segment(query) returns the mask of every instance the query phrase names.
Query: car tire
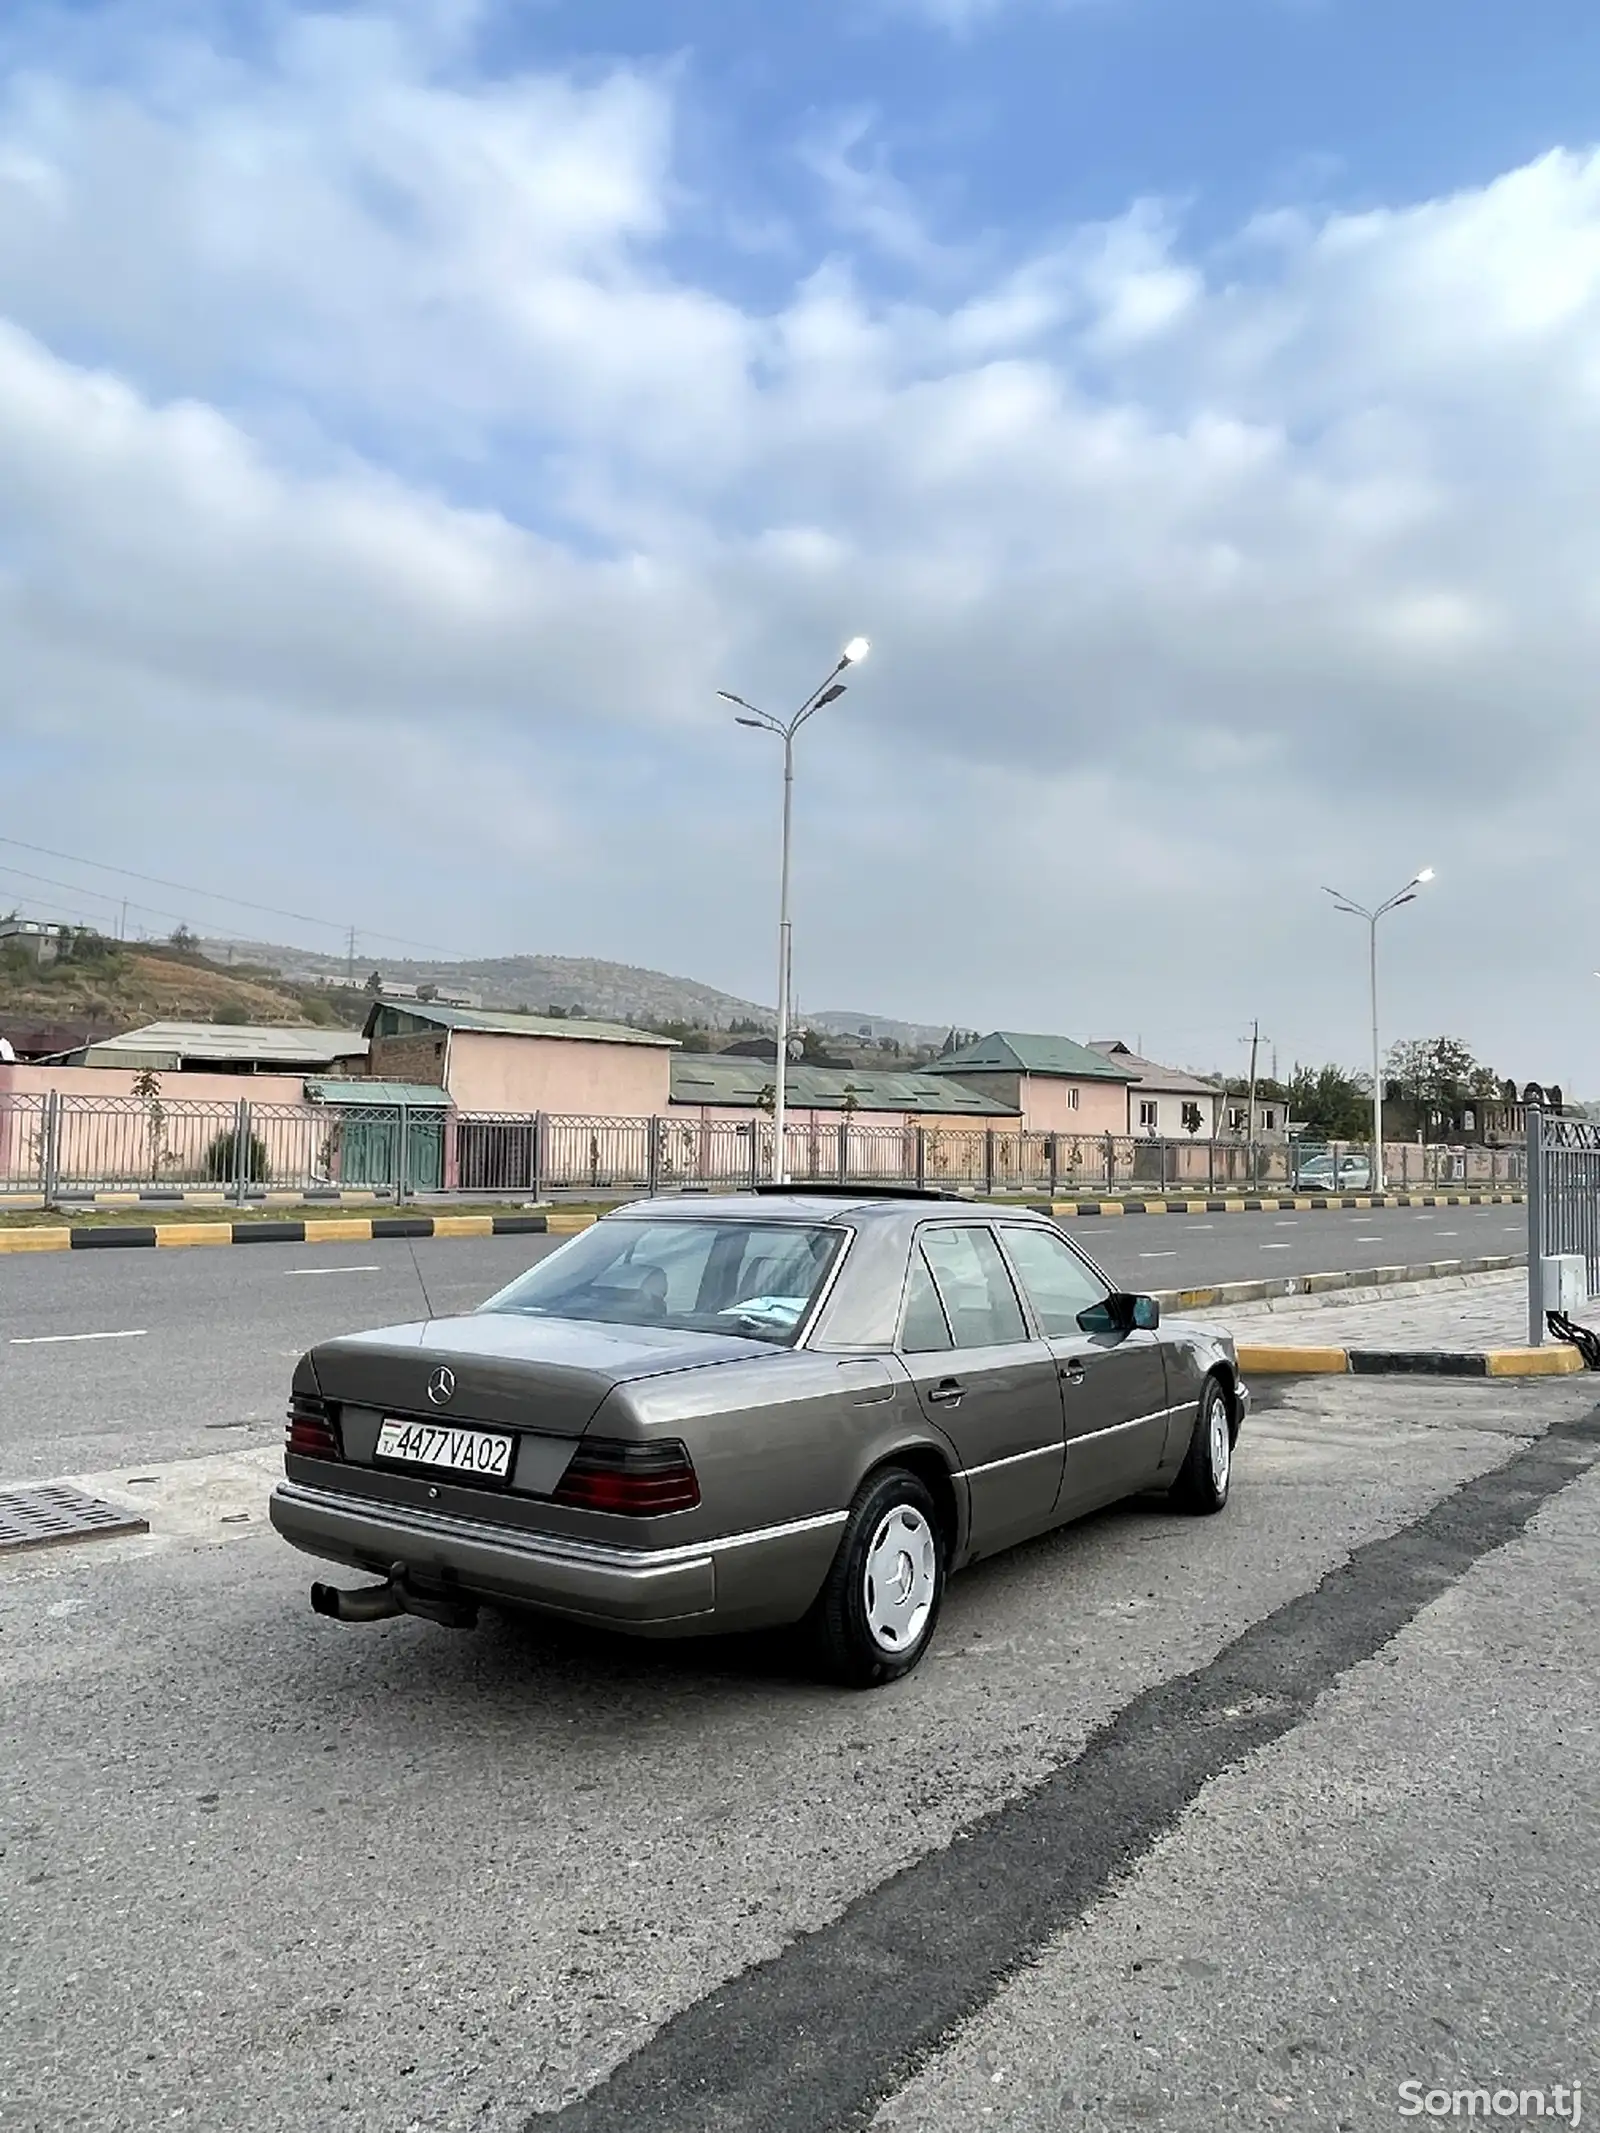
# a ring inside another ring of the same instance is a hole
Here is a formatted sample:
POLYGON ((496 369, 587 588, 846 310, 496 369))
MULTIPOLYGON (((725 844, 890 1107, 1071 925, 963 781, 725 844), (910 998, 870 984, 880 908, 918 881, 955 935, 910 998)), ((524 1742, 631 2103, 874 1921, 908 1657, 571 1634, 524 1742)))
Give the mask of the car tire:
POLYGON ((946 1582, 946 1541, 932 1496, 922 1481, 906 1468, 889 1468, 869 1478, 854 1502, 837 1554, 813 1609, 811 1624, 822 1662, 832 1678, 854 1688, 877 1687, 904 1677, 917 1665, 932 1641, 946 1582))
POLYGON ((1187 1455, 1169 1494, 1176 1507, 1197 1515, 1216 1514, 1225 1507, 1230 1490, 1233 1441, 1231 1409, 1227 1390, 1217 1376, 1208 1376, 1203 1387, 1187 1455))

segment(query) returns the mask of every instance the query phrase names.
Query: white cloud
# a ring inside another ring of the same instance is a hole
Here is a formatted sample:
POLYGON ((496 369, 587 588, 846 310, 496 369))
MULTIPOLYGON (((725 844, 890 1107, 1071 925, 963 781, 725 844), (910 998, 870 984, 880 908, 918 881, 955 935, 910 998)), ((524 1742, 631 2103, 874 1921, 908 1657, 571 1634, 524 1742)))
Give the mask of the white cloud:
POLYGON ((0 138, 0 658, 16 692, 0 715, 22 809, 73 814, 133 864, 129 804, 277 902, 286 842, 334 909, 392 910, 396 932, 667 961, 745 990, 763 987, 770 764, 716 722, 715 686, 780 700, 857 627, 878 646, 842 707, 809 731, 801 858, 804 990, 924 1015, 1168 1028, 1172 1038, 1283 1002, 1309 1047, 1340 1042, 1346 945, 1313 907, 1319 878, 1404 878, 1426 840, 1441 892, 1411 930, 1417 1015, 1448 1024, 1478 1013, 1510 1064, 1583 1083, 1582 1064, 1510 1049, 1599 914, 1587 821, 1552 802, 1598 767, 1588 704, 1600 625, 1600 547, 1591 512, 1600 435, 1600 157, 1557 153, 1459 196, 1360 216, 1264 218, 1209 258, 1152 202, 1018 256, 946 240, 858 123, 812 137, 827 234, 784 298, 759 309, 668 264, 688 211, 674 175, 672 78, 631 70, 480 81, 469 67, 470 9, 294 24, 251 64, 165 42, 114 88, 43 49, 9 77, 0 138), (1464 960, 1566 855, 1572 868, 1542 939, 1486 992, 1464 960), (236 842, 240 790, 262 810, 260 844, 236 842), (888 251, 902 293, 875 291, 872 259, 888 251), (449 863, 394 856, 422 835, 449 863), (1526 857, 1535 830, 1554 855, 1537 877, 1526 857))

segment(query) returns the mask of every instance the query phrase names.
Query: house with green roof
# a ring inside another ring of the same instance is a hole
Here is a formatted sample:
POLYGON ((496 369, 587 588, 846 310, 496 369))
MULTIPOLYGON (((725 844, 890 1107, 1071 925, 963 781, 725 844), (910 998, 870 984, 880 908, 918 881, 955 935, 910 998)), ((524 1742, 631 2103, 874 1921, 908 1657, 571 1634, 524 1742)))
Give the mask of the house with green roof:
POLYGON ((610 1022, 462 1008, 435 1002, 378 1000, 368 1014, 369 1070, 374 1077, 433 1084, 444 1089, 460 1112, 562 1115, 589 1118, 637 1118, 664 1113, 670 1097, 669 1062, 679 1047, 674 1039, 610 1022))
POLYGON ((1127 1087, 1140 1078, 1138 1072, 1105 1055, 1066 1037, 997 1030, 933 1062, 924 1072, 929 1076, 969 1089, 1011 1109, 1026 1131, 1065 1134, 1124 1134, 1127 1129, 1127 1087))
MULTIPOLYGON (((797 1061, 790 1064, 786 1077, 786 1110, 792 1124, 833 1124, 854 1116, 864 1125, 973 1129, 1018 1127, 1018 1115, 1000 1098, 928 1072, 823 1067, 797 1061)), ((771 1105, 773 1063, 738 1055, 679 1052, 670 1063, 672 1112, 697 1108, 705 1120, 738 1119, 771 1105)))

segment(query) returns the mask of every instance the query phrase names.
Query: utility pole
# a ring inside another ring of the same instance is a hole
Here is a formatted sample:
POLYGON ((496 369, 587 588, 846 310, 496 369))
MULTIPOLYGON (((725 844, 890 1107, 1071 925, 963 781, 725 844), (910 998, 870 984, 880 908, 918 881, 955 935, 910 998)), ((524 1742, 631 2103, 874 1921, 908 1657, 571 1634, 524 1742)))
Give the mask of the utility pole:
POLYGON ((1250 1057, 1246 1123, 1249 1146, 1250 1182, 1255 1185, 1257 1173, 1256 1146, 1256 1102, 1258 1055, 1261 1038, 1258 1018, 1253 1020, 1250 1036, 1250 1057))
POLYGON ((352 925, 348 930, 347 945, 347 966, 346 979, 347 987, 353 987, 357 936, 356 928, 352 925))

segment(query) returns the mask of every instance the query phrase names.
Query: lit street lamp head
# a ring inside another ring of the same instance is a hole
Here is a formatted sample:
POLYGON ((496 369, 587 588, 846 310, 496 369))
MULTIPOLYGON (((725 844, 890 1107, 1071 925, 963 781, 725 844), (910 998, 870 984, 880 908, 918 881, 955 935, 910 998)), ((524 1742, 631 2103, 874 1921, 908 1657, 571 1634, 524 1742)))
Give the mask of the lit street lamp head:
POLYGON ((869 640, 862 636, 856 636, 844 647, 841 663, 846 665, 857 664, 868 656, 870 649, 869 640))
POLYGON ((1431 882, 1434 878, 1434 871, 1431 866, 1423 869, 1418 873, 1415 879, 1418 884, 1425 884, 1431 882))

